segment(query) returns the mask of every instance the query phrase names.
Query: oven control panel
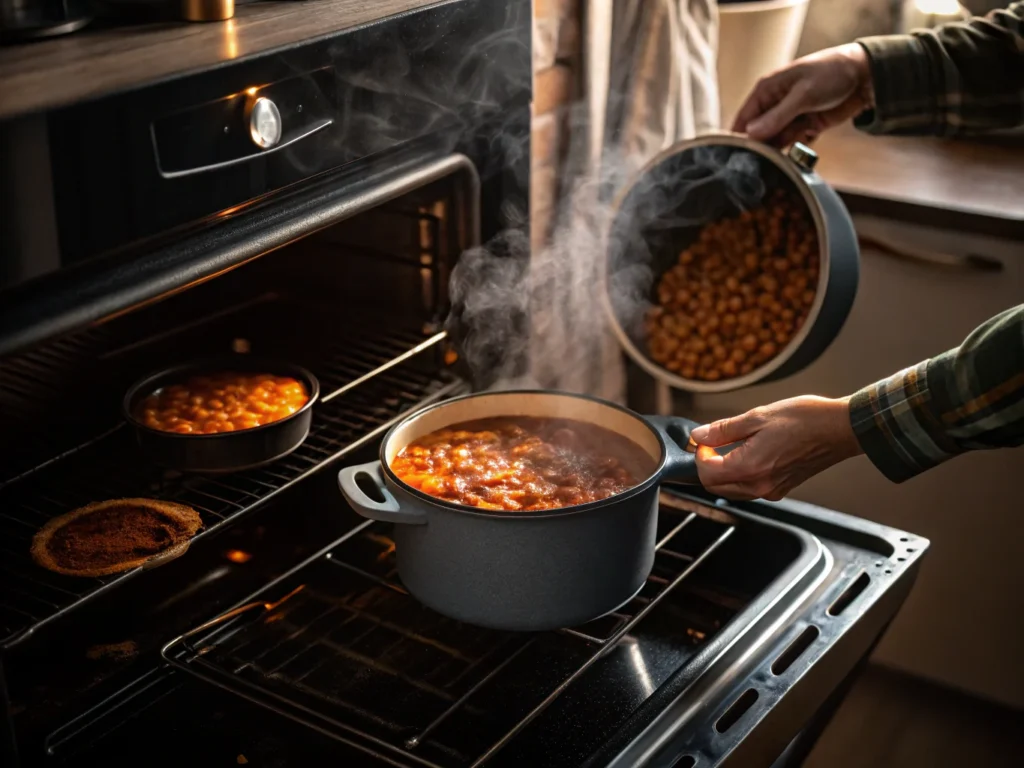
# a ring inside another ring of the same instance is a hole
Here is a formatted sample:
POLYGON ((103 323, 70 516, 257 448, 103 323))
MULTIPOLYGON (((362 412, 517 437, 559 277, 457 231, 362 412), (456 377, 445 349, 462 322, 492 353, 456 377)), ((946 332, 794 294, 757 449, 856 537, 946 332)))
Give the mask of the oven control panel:
POLYGON ((158 172, 165 178, 197 176, 238 164, 300 144, 333 124, 334 109, 329 97, 333 77, 329 67, 317 71, 270 84, 258 84, 211 102, 189 108, 155 120, 150 127, 158 172))

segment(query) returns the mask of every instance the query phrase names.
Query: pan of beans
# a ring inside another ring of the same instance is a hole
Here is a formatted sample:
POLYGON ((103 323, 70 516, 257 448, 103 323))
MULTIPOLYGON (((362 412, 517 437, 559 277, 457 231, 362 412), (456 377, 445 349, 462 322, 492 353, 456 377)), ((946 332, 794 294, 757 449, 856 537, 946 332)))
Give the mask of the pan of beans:
POLYGON ((838 195, 813 170, 816 154, 798 143, 786 153, 735 134, 712 134, 675 145, 651 160, 621 192, 615 202, 609 228, 604 295, 613 331, 630 357, 652 376, 676 388, 699 393, 723 392, 792 375, 818 358, 839 333, 852 306, 859 281, 859 250, 852 220, 838 195))
POLYGON ((123 416, 134 431, 139 446, 151 460, 162 466, 188 472, 214 473, 236 471, 270 463, 294 451, 308 436, 313 406, 319 395, 319 382, 313 374, 300 366, 285 362, 236 354, 185 363, 146 375, 128 390, 123 401, 123 416))
POLYGON ((514 631, 539 631, 585 623, 627 604, 643 587, 654 563, 659 485, 663 482, 699 483, 690 431, 696 424, 676 417, 644 417, 615 404, 584 396, 548 391, 507 391, 469 395, 430 406, 400 421, 384 438, 377 461, 341 469, 338 480, 343 496, 358 513, 370 519, 392 523, 398 573, 405 588, 423 604, 446 616, 478 626, 514 631))

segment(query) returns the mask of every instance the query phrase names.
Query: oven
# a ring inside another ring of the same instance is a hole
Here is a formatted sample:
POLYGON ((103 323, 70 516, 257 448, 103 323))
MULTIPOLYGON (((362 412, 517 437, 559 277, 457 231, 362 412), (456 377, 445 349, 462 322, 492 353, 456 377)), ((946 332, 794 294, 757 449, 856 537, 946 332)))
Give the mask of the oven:
POLYGON ((529 173, 530 6, 521 0, 463 0, 432 5, 307 43, 6 124, 0 130, 5 156, 4 189, 15 190, 0 262, 0 699, 0 753, 4 765, 343 765, 457 768, 484 766, 798 766, 908 593, 928 542, 911 534, 794 501, 730 503, 692 487, 662 489, 655 567, 642 591, 624 607, 584 626, 543 633, 507 633, 461 625, 416 603, 397 578, 389 526, 359 518, 337 492, 338 468, 374 457, 384 431, 417 408, 488 385, 462 365, 464 333, 447 286, 463 254, 524 223, 529 173), (121 399, 132 382, 152 370, 199 357, 232 353, 285 359, 313 371, 321 384, 308 435, 295 451, 264 466, 214 476, 162 469, 146 457, 121 416, 121 399), (141 497, 177 502, 198 511, 204 527, 178 555, 118 574, 92 578, 56 575, 36 565, 28 554, 33 536, 49 520, 92 501, 141 497))

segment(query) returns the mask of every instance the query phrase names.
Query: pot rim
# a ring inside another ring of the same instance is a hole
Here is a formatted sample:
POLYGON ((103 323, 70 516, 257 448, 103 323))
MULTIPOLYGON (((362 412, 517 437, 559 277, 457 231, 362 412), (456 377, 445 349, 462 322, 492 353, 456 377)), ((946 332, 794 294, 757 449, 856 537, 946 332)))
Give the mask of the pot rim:
POLYGON ((466 394, 423 407, 404 418, 390 428, 381 442, 379 453, 379 461, 387 479, 396 485, 399 489, 420 501, 441 509, 479 517, 528 520, 567 516, 586 512, 640 495, 658 482, 664 470, 668 455, 668 451, 662 434, 641 415, 619 404, 593 396, 557 390, 537 389, 514 389, 466 394), (430 495, 405 483, 394 473, 386 459, 386 449, 394 434, 406 423, 426 413, 470 399, 485 397, 498 397, 524 394, 574 398, 594 402, 617 410, 632 417, 650 431, 658 441, 661 454, 656 467, 649 476, 634 486, 607 498, 551 510, 531 511, 482 510, 478 508, 447 501, 430 495))
MULTIPOLYGON (((678 142, 657 154, 635 173, 617 194, 612 205, 609 223, 605 233, 604 262, 601 272, 602 285, 602 301, 613 332, 625 352, 652 377, 678 390, 696 393, 722 393, 736 390, 764 381, 793 357, 807 339, 821 312, 830 276, 830 235, 824 210, 805 175, 790 158, 778 149, 733 132, 718 131, 703 134, 695 138, 678 142), (808 207, 818 235, 818 256, 819 272, 814 300, 803 325, 774 357, 748 374, 714 382, 683 378, 655 362, 636 345, 619 322, 610 298, 608 259, 611 232, 622 205, 641 178, 652 169, 674 155, 699 147, 725 145, 752 152, 771 162, 793 183, 808 207)), ((807 176, 818 178, 812 171, 807 176)))

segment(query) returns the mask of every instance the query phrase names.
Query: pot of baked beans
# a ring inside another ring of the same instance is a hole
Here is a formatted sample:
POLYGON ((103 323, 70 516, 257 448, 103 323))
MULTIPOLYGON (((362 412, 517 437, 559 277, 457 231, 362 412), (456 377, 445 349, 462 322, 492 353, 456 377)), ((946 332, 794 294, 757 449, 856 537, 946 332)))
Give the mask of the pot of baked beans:
POLYGON ((138 444, 148 459, 161 466, 186 472, 215 473, 238 471, 268 464, 286 456, 300 446, 309 433, 313 406, 319 396, 318 378, 303 367, 284 361, 270 360, 242 353, 182 363, 144 376, 127 391, 122 404, 123 416, 133 430, 138 444))
POLYGON ((590 397, 549 391, 510 391, 469 395, 422 409, 393 427, 384 438, 377 461, 343 469, 338 476, 342 494, 361 516, 392 524, 398 571, 402 584, 418 601, 446 616, 477 626, 513 631, 539 631, 583 624, 627 604, 642 589, 654 563, 659 483, 698 483, 698 478, 688 433, 697 424, 674 417, 643 417, 621 406, 590 397))
POLYGON ((614 204, 608 233, 604 296, 612 328, 626 352, 647 373, 673 387, 697 393, 723 392, 792 375, 816 360, 838 335, 852 307, 859 280, 859 249, 851 217, 837 193, 813 170, 817 157, 808 147, 796 143, 787 153, 737 134, 710 134, 672 146, 651 160, 621 191, 614 204))

